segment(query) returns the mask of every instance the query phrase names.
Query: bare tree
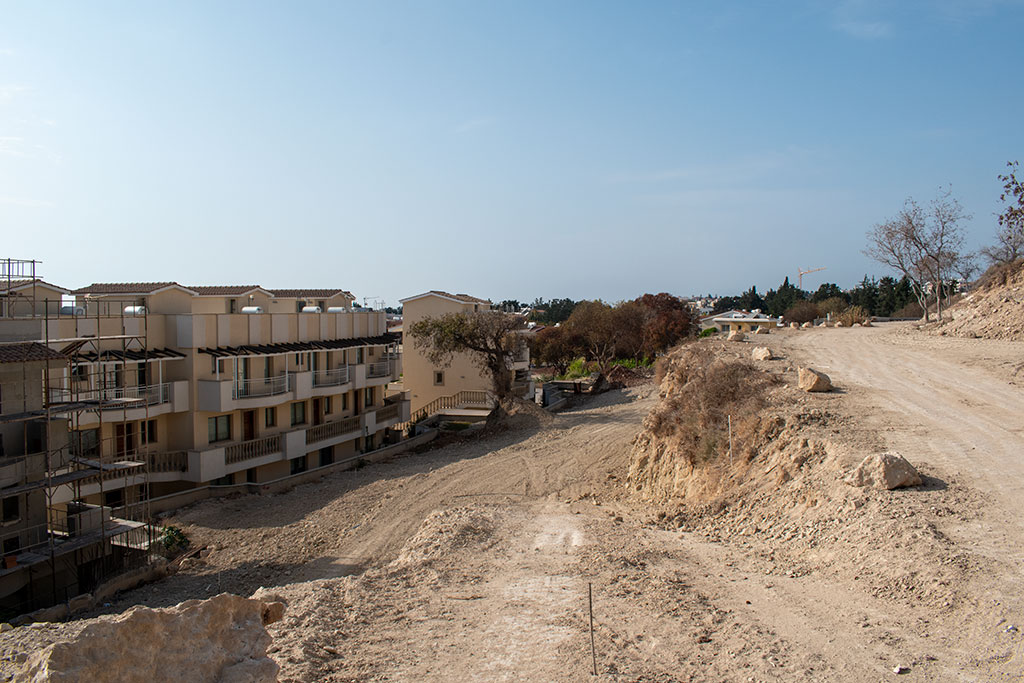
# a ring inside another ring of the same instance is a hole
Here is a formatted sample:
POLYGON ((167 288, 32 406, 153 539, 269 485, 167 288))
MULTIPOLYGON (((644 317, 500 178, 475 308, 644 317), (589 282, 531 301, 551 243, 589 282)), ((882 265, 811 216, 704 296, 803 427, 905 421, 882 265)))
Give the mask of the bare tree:
POLYGON ((997 176, 1004 183, 1000 197, 1001 201, 1008 202, 1003 212, 996 217, 1000 227, 996 235, 997 244, 993 246, 984 248, 980 251, 993 265, 1010 263, 1024 257, 1024 182, 1016 178, 1018 161, 1006 163, 1011 170, 1005 175, 997 176))
POLYGON ((409 334, 417 348, 423 350, 428 360, 439 367, 448 367, 456 354, 467 353, 478 367, 490 375, 493 393, 500 403, 506 402, 511 396, 512 373, 510 367, 514 356, 525 343, 519 331, 526 327, 522 317, 497 311, 480 311, 478 312, 451 313, 438 317, 428 317, 418 321, 410 327, 409 334))
POLYGON ((969 270, 973 255, 963 252, 964 237, 961 224, 971 219, 948 189, 942 190, 926 211, 912 198, 907 199, 902 210, 893 218, 877 225, 867 233, 868 245, 865 254, 907 277, 924 314, 924 321, 929 321, 928 299, 930 293, 934 293, 937 304, 937 317, 941 321, 943 284, 952 276, 969 270))

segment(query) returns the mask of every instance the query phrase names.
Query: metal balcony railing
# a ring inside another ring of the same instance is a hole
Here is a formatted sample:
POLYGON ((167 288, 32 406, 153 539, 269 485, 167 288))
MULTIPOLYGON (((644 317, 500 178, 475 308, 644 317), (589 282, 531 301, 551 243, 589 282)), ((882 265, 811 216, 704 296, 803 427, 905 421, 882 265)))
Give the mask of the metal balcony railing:
POLYGON ((96 389, 82 388, 73 390, 63 387, 50 387, 49 392, 50 402, 56 404, 77 401, 97 401, 102 403, 101 410, 119 409, 127 407, 140 407, 146 405, 151 406, 169 402, 171 398, 171 383, 157 384, 100 388, 96 389))
POLYGON ((369 363, 367 367, 367 378, 378 378, 388 376, 392 373, 390 360, 378 361, 380 362, 369 363))
POLYGON ((256 378, 234 381, 232 388, 232 398, 237 399, 277 395, 285 393, 292 389, 289 376, 281 375, 272 377, 256 378))
POLYGON ((348 366, 343 366, 335 369, 324 370, 315 372, 313 376, 313 387, 319 387, 336 386, 345 384, 349 382, 349 370, 348 366))

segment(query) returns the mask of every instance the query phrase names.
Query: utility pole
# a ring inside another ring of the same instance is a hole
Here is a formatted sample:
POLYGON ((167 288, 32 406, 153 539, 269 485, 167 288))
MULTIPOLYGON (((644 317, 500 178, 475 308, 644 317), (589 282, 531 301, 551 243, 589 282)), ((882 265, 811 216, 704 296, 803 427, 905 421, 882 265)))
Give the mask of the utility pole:
POLYGON ((825 270, 827 268, 823 267, 809 269, 805 270, 798 267, 798 287, 801 291, 803 289, 802 284, 802 279, 803 275, 816 272, 825 270))

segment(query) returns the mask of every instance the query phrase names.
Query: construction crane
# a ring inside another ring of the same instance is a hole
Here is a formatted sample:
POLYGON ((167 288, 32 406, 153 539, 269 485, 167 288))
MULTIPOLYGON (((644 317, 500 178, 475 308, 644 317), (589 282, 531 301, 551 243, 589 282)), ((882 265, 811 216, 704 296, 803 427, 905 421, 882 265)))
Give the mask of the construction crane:
POLYGON ((798 286, 801 291, 803 289, 802 284, 802 277, 806 274, 822 271, 826 269, 825 267, 821 267, 817 268, 804 270, 798 267, 798 286))

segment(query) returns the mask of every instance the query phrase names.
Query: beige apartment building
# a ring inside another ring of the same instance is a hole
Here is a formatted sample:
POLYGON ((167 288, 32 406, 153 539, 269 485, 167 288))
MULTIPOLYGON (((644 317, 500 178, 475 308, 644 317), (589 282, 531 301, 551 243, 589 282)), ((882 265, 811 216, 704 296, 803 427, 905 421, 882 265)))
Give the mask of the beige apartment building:
MULTIPOLYGON (((403 392, 385 397, 385 387, 402 373, 397 335, 387 334, 385 312, 354 309, 352 293, 338 289, 267 289, 257 286, 186 286, 176 283, 98 283, 71 292, 36 279, 34 284, 7 278, 0 294, 0 355, 28 339, 55 355, 44 363, 46 373, 21 360, 1 364, 0 408, 7 412, 17 397, 33 396, 34 422, 19 431, 1 419, 0 492, 4 511, 25 510, 27 484, 45 490, 45 505, 34 498, 32 522, 53 546, 70 547, 69 527, 78 538, 86 522, 100 529, 109 550, 111 534, 139 526, 130 520, 148 520, 153 506, 168 510, 197 488, 268 484, 367 453, 401 440, 396 426, 409 420, 409 402, 403 392), (49 453, 48 467, 28 477, 20 461, 39 452, 49 453), (62 438, 27 438, 42 429, 61 432, 62 438), (52 523, 63 518, 64 533, 52 523)), ((7 564, 28 563, 35 558, 11 528, 0 529, 7 564)), ((0 609, 6 602, 0 569, 0 609)), ((127 548, 146 546, 134 541, 121 544, 127 548)))
MULTIPOLYGON (((409 396, 413 416, 426 407, 430 413, 431 404, 447 403, 446 408, 455 407, 462 403, 478 403, 470 393, 476 394, 491 393, 491 381, 489 375, 478 367, 469 354, 456 354, 448 367, 438 367, 429 362, 422 351, 416 348, 412 340, 405 337, 402 351, 403 373, 403 387, 409 396), (460 395, 466 397, 467 401, 458 401, 460 395)), ((418 321, 428 317, 437 317, 450 313, 467 313, 493 310, 489 301, 465 294, 454 294, 435 290, 402 299, 404 334, 418 321)), ((529 371, 530 364, 529 349, 524 343, 519 353, 509 359, 509 366, 513 371, 513 389, 519 396, 532 397, 532 392, 529 371)))

